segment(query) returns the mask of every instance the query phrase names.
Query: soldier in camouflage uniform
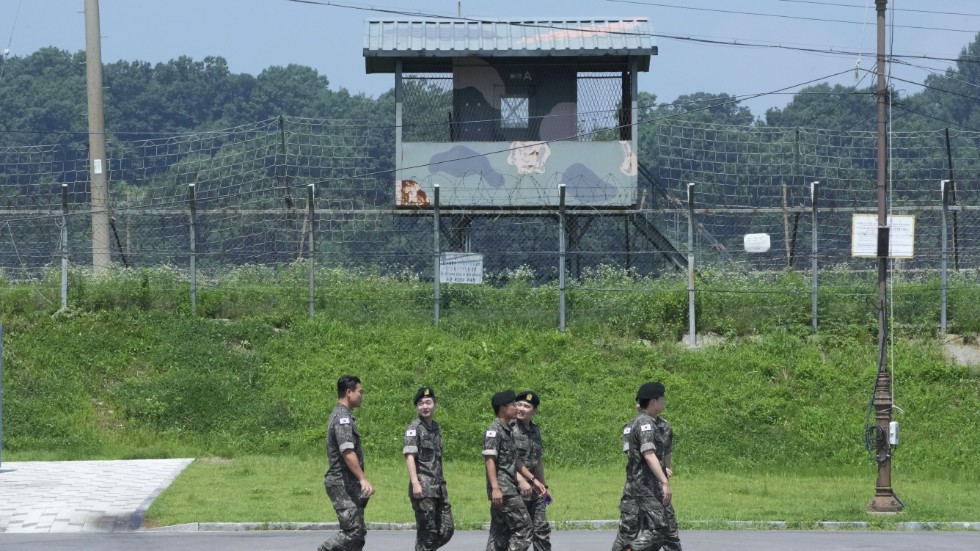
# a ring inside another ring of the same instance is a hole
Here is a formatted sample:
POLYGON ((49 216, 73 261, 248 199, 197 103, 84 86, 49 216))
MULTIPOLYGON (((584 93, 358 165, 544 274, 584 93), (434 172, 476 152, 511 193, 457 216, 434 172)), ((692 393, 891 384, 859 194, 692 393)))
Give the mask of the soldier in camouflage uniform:
POLYGON ((442 439, 440 426, 433 418, 437 403, 434 391, 429 387, 422 387, 416 392, 414 400, 419 417, 411 422, 405 431, 403 452, 405 456, 409 479, 409 495, 416 518, 417 535, 415 551, 434 551, 449 542, 454 533, 454 521, 448 497, 442 466, 442 439))
POLYGON ((623 450, 627 455, 626 480, 620 506, 621 512, 620 528, 613 546, 613 551, 655 551, 661 548, 680 551, 680 544, 675 525, 671 528, 666 509, 670 506, 672 493, 664 467, 657 453, 658 447, 663 445, 663 437, 654 420, 664 407, 664 386, 658 382, 643 384, 637 392, 637 416, 623 428, 623 450))
POLYGON ((546 513, 546 507, 552 497, 545 479, 542 459, 543 445, 539 426, 532 422, 540 404, 539 396, 534 391, 524 391, 517 394, 517 421, 514 426, 515 441, 520 455, 525 465, 547 490, 543 494, 536 492, 525 478, 518 473, 518 486, 532 522, 532 546, 534 551, 551 551, 550 537, 551 529, 546 513))
POLYGON ((364 547, 366 532, 364 509, 375 490, 364 474, 361 438, 351 410, 362 405, 363 391, 359 378, 348 375, 340 378, 337 383, 338 401, 328 420, 326 443, 329 466, 324 479, 325 490, 337 514, 340 530, 336 535, 319 546, 317 551, 360 551, 364 547))
POLYGON ((525 551, 531 544, 531 520, 518 491, 516 475, 519 471, 535 488, 537 492, 544 493, 547 489, 523 464, 518 454, 510 422, 516 417, 515 394, 513 389, 495 393, 491 401, 496 417, 487 430, 484 437, 483 455, 485 459, 488 498, 491 502, 490 514, 491 518, 487 551, 525 551))
MULTIPOLYGON (((667 479, 670 480, 673 474, 671 469, 673 432, 670 424, 657 413, 654 422, 657 429, 656 455, 660 461, 667 479)), ((679 537, 679 531, 672 501, 665 508, 665 513, 668 530, 662 548, 667 551, 681 551, 681 545, 679 537)), ((658 496, 663 499, 662 487, 658 496)), ((663 402, 659 407, 661 413, 664 407, 663 402)), ((662 396, 660 402, 665 401, 662 396)))

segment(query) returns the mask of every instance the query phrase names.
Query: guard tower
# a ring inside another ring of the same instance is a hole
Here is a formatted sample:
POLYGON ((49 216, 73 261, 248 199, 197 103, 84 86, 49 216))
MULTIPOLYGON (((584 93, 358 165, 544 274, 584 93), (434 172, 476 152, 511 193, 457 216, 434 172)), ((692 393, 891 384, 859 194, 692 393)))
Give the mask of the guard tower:
POLYGON ((425 212, 432 202, 436 185, 439 190, 439 207, 454 217, 448 237, 451 249, 469 251, 469 226, 475 216, 553 216, 558 206, 576 213, 567 216, 569 245, 573 250, 591 222, 585 218, 598 212, 623 216, 678 269, 685 261, 638 209, 638 172, 645 174, 637 159, 637 73, 649 70, 651 56, 658 54, 646 18, 624 19, 484 20, 455 19, 383 20, 367 21, 364 52, 367 73, 394 73, 396 108, 394 205, 406 214, 425 212))
POLYGON ((395 73, 396 115, 395 205, 400 206, 426 206, 431 199, 434 184, 440 184, 442 206, 491 207, 536 207, 557 205, 559 184, 565 184, 569 206, 628 207, 637 203, 636 116, 637 72, 649 70, 650 56, 657 53, 645 19, 507 20, 480 21, 454 20, 367 21, 364 53, 367 73, 395 73))

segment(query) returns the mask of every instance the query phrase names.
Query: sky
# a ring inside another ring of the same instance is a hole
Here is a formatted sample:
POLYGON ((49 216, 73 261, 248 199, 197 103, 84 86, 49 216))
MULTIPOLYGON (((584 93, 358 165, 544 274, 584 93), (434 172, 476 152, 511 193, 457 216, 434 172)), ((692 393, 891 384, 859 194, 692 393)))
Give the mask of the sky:
MULTIPOLYGON (((365 74, 363 54, 364 21, 407 17, 378 10, 396 10, 415 14, 505 19, 646 17, 649 21, 660 53, 651 60, 650 72, 639 75, 639 90, 655 94, 659 102, 671 102, 681 95, 699 92, 724 93, 741 97, 756 117, 763 117, 767 108, 783 108, 800 88, 820 82, 863 87, 873 85, 876 41, 875 0, 462 0, 382 0, 381 4, 355 0, 99 0, 103 62, 128 61, 165 62, 185 54, 198 61, 209 55, 224 57, 233 73, 258 74, 267 67, 297 64, 313 67, 330 81, 330 88, 375 96, 393 87, 394 77, 389 74, 365 74)), ((975 0, 888 0, 888 22, 895 24, 888 34, 890 51, 906 62, 889 64, 894 87, 902 94, 917 93, 928 74, 944 71, 980 31, 980 3, 975 0)), ((9 56, 25 57, 43 47, 52 46, 73 52, 85 49, 84 0, 0 0, 0 50, 9 48, 9 56)))

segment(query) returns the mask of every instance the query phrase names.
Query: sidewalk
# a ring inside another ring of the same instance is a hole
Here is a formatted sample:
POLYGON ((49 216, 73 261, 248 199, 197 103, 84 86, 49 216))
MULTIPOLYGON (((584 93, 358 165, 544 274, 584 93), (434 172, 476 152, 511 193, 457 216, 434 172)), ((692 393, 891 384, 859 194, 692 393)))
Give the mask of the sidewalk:
POLYGON ((155 498, 166 488, 193 459, 166 459, 160 460, 23 462, 4 462, 0 470, 0 533, 50 533, 131 531, 139 528, 146 510, 155 498))

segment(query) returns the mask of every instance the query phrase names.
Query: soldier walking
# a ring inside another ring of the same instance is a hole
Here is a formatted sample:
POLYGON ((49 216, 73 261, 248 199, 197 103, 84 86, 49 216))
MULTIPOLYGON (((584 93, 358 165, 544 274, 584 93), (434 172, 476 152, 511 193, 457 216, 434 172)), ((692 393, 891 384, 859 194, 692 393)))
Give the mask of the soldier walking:
POLYGON ((544 493, 547 489, 523 464, 518 455, 511 426, 516 415, 515 396, 513 389, 495 393, 490 401, 496 416, 485 433, 483 451, 485 462, 488 497, 491 501, 490 518, 490 531, 486 551, 525 551, 531 544, 531 520, 518 491, 516 475, 519 471, 539 493, 544 493))
POLYGON ((623 428, 623 451, 627 454, 626 480, 620 505, 621 519, 619 531, 612 547, 612 551, 655 551, 663 548, 669 551, 681 551, 675 520, 672 527, 668 517, 667 509, 671 503, 672 493, 665 468, 661 461, 665 456, 664 439, 654 419, 664 408, 664 384, 657 382, 650 382, 641 386, 636 394, 637 416, 623 428))
POLYGON ((545 479, 543 460, 543 444, 539 426, 533 422, 540 404, 540 398, 535 392, 528 390, 517 394, 517 414, 514 433, 519 455, 527 468, 545 487, 545 493, 538 493, 522 475, 518 474, 518 487, 532 522, 532 547, 534 551, 551 551, 550 537, 551 529, 546 512, 546 507, 552 498, 551 491, 545 479))
POLYGON ((365 476, 361 439, 352 410, 360 406, 363 399, 363 389, 358 376, 345 375, 337 381, 338 401, 329 418, 326 435, 326 443, 329 466, 324 478, 326 492, 337 514, 340 530, 336 535, 319 546, 317 551, 361 551, 365 545, 366 530, 364 511, 369 499, 374 492, 374 488, 365 476))
POLYGON ((435 393, 431 387, 422 387, 415 393, 414 402, 419 416, 409 424, 405 432, 403 453, 406 458, 406 464, 409 477, 409 495, 415 515, 417 531, 415 551, 434 551, 449 542, 454 533, 454 521, 444 478, 442 457, 443 449, 440 425, 433 418, 437 405, 435 393))

